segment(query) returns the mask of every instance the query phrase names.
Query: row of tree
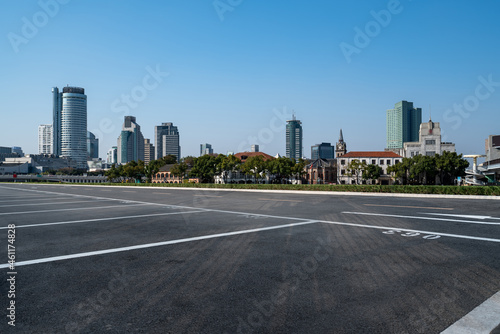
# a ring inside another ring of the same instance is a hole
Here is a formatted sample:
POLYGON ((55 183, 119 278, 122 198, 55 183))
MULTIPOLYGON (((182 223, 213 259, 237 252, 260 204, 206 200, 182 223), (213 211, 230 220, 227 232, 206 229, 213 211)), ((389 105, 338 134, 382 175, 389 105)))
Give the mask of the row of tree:
MULTIPOLYGON (((387 168, 387 173, 396 179, 396 182, 400 182, 404 185, 409 184, 438 184, 449 185, 454 184, 456 178, 465 176, 465 169, 469 166, 469 162, 454 152, 449 152, 445 151, 442 155, 438 154, 431 156, 418 155, 411 158, 403 158, 401 162, 395 164, 387 168)), ((373 183, 384 173, 380 166, 372 164, 368 165, 364 162, 357 160, 352 160, 347 167, 347 175, 353 177, 357 185, 363 181, 372 180, 373 183)))
POLYGON ((454 152, 444 151, 442 155, 436 154, 433 156, 418 155, 411 158, 403 158, 402 162, 389 167, 388 173, 401 180, 402 184, 434 184, 453 185, 457 177, 464 177, 466 168, 469 166, 469 162, 462 158, 462 154, 458 155, 454 152))
POLYGON ((258 183, 268 176, 272 183, 286 183, 291 177, 300 178, 304 173, 305 161, 301 159, 297 162, 293 159, 282 157, 276 159, 266 160, 261 156, 253 156, 246 159, 244 163, 234 155, 204 155, 200 157, 195 157, 189 156, 177 162, 175 156, 169 155, 157 160, 152 161, 147 165, 142 161, 137 162, 133 161, 123 165, 113 165, 105 174, 112 182, 135 182, 138 180, 145 179, 150 183, 153 176, 158 173, 161 167, 168 164, 173 164, 170 170, 172 175, 183 178, 199 178, 201 183, 213 183, 216 176, 222 176, 227 183, 229 174, 239 172, 255 182, 258 183))

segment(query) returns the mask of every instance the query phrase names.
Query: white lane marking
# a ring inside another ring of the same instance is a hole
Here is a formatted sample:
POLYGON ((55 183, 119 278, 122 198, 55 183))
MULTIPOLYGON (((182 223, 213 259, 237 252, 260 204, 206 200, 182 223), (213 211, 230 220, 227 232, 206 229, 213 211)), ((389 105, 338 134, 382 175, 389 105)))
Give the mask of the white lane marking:
POLYGON ((145 205, 150 205, 145 203, 144 203, 139 204, 118 205, 108 206, 90 207, 78 208, 62 209, 44 210, 30 211, 18 212, 0 213, 0 215, 8 215, 27 214, 37 213, 52 212, 66 211, 83 210, 102 209, 109 208, 122 207, 126 208, 127 207, 145 205))
POLYGON ((53 205, 69 204, 76 203, 86 203, 97 202, 94 200, 83 200, 81 201, 64 202, 46 203, 36 203, 32 204, 30 203, 18 204, 4 205, 0 205, 0 208, 7 207, 27 206, 35 206, 46 205, 44 206, 53 205))
POLYGON ((474 215, 460 215, 456 214, 456 215, 451 214, 447 214, 429 213, 425 213, 423 214, 434 215, 447 216, 463 218, 478 219, 484 220, 485 219, 491 219, 500 220, 500 218, 490 216, 474 215))
POLYGON ((442 334, 462 334, 475 333, 482 334, 480 333, 488 334, 500 324, 500 292, 498 292, 473 310, 441 333, 442 334))
MULTIPOLYGON (((484 238, 464 235, 460 235, 441 233, 427 231, 413 230, 403 228, 391 227, 385 227, 369 225, 357 224, 338 222, 315 220, 315 222, 319 222, 333 224, 368 228, 390 230, 398 230, 408 232, 413 232, 459 238, 473 240, 500 242, 500 239, 484 238)), ((245 216, 251 215, 252 216, 292 220, 297 220, 304 221, 306 218, 300 218, 280 216, 266 215, 224 210, 209 209, 193 207, 163 204, 134 201, 128 201, 132 203, 139 203, 135 205, 152 205, 174 208, 178 208, 198 210, 202 210, 208 212, 214 212, 234 214, 245 216)), ((79 196, 89 198, 103 199, 120 201, 124 200, 83 195, 77 195, 79 196)), ((424 219, 443 220, 450 221, 449 219, 445 219, 424 217, 416 217, 414 218, 424 219)), ((26 190, 28 191, 41 192, 46 193, 57 194, 59 193, 45 191, 33 190, 26 190)), ((367 214, 365 213, 352 213, 354 214, 367 214)), ((372 214, 376 216, 380 214, 372 214)), ((408 216, 400 216, 404 218, 408 216)), ((350 213, 352 212, 342 212, 345 213, 350 213)), ((478 223, 477 221, 472 223, 478 223)), ((132 204, 128 206, 134 205, 132 204)))
POLYGON ((436 207, 430 207, 412 206, 394 205, 373 204, 372 204, 364 204, 362 205, 369 206, 381 207, 400 208, 416 208, 427 209, 446 210, 454 210, 454 208, 436 207))
POLYGON ((455 238, 475 240, 495 242, 500 243, 500 239, 487 238, 464 235, 450 234, 437 232, 417 230, 402 228, 387 227, 359 224, 352 223, 338 222, 327 221, 317 220, 321 223, 326 223, 330 224, 339 225, 351 226, 368 228, 384 230, 394 230, 408 232, 418 233, 430 235, 434 235, 445 236, 455 238))
MULTIPOLYGON (((118 217, 102 218, 82 220, 70 221, 57 222, 49 223, 36 224, 24 225, 17 225, 14 227, 19 228, 33 227, 48 226, 54 225, 73 224, 78 223, 93 222, 111 220, 129 219, 150 217, 161 216, 181 214, 195 213, 202 212, 206 211, 186 211, 184 212, 171 212, 167 213, 149 214, 144 215, 126 216, 118 217)), ((8 227, 0 227, 0 230, 4 229, 8 229, 8 227)))
POLYGON ((403 218, 414 219, 429 220, 446 221, 453 222, 457 222, 473 224, 494 225, 500 225, 500 223, 492 222, 484 222, 465 220, 442 218, 429 217, 411 216, 395 215, 387 214, 370 213, 362 212, 341 212, 344 214, 353 214, 360 215, 377 216, 388 217, 403 218))
POLYGON ((45 197, 41 198, 38 196, 34 196, 30 197, 28 196, 21 199, 17 199, 7 200, 0 199, 0 203, 4 204, 5 203, 17 202, 21 202, 23 201, 25 202, 30 201, 28 202, 35 201, 49 201, 54 200, 69 199, 67 198, 72 196, 60 197, 45 197))
MULTIPOLYGON (((161 242, 130 246, 110 249, 88 252, 52 257, 32 260, 16 262, 16 267, 35 264, 51 262, 79 258, 113 253, 127 251, 163 246, 203 240, 238 235, 258 232, 291 227, 317 223, 317 221, 304 221, 304 222, 281 225, 238 231, 215 234, 181 239, 167 241, 161 242)), ((9 264, 1 264, 0 269, 9 267, 9 264)))

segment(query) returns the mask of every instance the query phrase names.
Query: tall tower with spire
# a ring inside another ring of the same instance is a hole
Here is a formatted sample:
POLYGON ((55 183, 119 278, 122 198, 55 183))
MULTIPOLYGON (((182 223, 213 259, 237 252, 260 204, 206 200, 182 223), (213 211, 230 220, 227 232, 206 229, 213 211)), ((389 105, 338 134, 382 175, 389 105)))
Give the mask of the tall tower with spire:
POLYGON ((344 141, 343 136, 342 129, 340 129, 339 141, 336 144, 336 158, 343 156, 347 151, 346 147, 346 143, 344 141))

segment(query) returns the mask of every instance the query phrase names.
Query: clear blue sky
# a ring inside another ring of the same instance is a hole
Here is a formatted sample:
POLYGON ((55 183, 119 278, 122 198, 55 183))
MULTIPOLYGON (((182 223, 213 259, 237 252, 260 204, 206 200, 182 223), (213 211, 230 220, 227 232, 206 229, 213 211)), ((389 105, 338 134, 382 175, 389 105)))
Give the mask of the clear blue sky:
POLYGON ((261 150, 272 155, 285 153, 285 130, 282 118, 294 111, 303 124, 305 156, 310 157, 310 145, 323 142, 336 142, 341 127, 349 150, 383 150, 386 145, 386 110, 401 100, 411 101, 423 110, 423 120, 427 120, 432 106, 432 119, 440 123, 448 141, 456 142, 459 154, 484 153, 484 139, 491 134, 500 134, 500 24, 498 17, 500 2, 494 0, 478 1, 451 0, 351 1, 312 0, 308 1, 220 0, 115 1, 73 0, 11 1, 1 0, 0 5, 0 81, 2 126, 0 132, 0 146, 21 146, 26 153, 37 153, 37 126, 52 123, 51 87, 70 85, 84 87, 88 98, 88 128, 100 138, 100 156, 105 157, 107 149, 115 145, 125 114, 136 116, 145 137, 153 139, 154 126, 171 121, 180 129, 182 154, 198 156, 200 143, 211 143, 217 153, 247 149, 254 143, 261 145, 261 150), (169 76, 161 76, 159 84, 146 75, 157 68, 169 76), (123 95, 136 94, 129 107, 121 101, 123 95), (466 108, 460 111, 453 106, 466 103, 466 108), (368 32, 368 38, 359 37, 359 31, 368 32), (372 13, 380 13, 378 23, 372 13), (40 3, 50 4, 44 11, 40 3), (38 31, 29 30, 32 23, 38 31))

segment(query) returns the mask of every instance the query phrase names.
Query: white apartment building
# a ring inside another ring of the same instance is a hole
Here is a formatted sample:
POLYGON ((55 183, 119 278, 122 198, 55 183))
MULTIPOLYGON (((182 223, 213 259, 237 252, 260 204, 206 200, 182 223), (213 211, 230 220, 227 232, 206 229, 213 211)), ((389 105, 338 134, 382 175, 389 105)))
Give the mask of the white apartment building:
POLYGON ((351 151, 337 158, 337 184, 356 184, 356 178, 353 176, 349 176, 348 166, 353 160, 357 160, 362 163, 364 162, 368 165, 372 164, 380 166, 383 170, 382 174, 378 180, 379 184, 391 184, 394 182, 391 176, 387 172, 387 168, 397 163, 401 162, 403 157, 391 151, 351 151))

